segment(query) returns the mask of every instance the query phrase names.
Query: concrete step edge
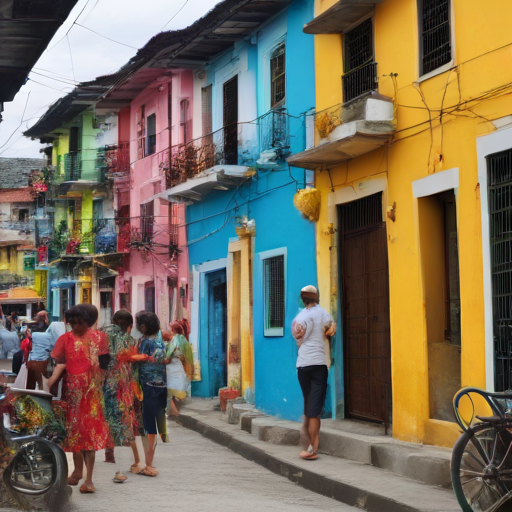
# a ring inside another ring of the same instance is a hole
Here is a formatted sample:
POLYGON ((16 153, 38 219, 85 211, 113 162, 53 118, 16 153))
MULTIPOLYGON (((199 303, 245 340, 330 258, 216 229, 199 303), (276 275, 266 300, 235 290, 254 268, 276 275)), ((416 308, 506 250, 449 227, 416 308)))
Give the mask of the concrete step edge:
MULTIPOLYGON (((201 420, 196 415, 192 415, 180 414, 177 421, 184 427, 196 432, 216 443, 226 447, 245 458, 254 462, 279 475, 283 476, 309 490, 334 499, 348 505, 357 507, 370 512, 429 512, 424 509, 420 509, 392 498, 378 494, 369 489, 365 489, 362 484, 358 485, 343 482, 314 472, 314 466, 309 470, 274 456, 255 444, 254 438, 249 442, 242 440, 239 435, 226 432, 201 420)), ((412 482, 412 485, 423 485, 412 482)), ((445 492, 438 488, 438 492, 445 492)), ((454 507, 454 511, 459 509, 454 507)))
MULTIPOLYGON (((391 439, 360 435, 331 429, 322 429, 320 433, 320 447, 319 452, 331 456, 368 464, 423 483, 447 488, 451 488, 450 461, 450 454, 434 448, 418 446, 408 446, 391 439)), ((300 425, 266 416, 258 416, 252 413, 241 414, 241 429, 251 433, 255 438, 268 443, 295 446, 299 445, 300 431, 300 425)))

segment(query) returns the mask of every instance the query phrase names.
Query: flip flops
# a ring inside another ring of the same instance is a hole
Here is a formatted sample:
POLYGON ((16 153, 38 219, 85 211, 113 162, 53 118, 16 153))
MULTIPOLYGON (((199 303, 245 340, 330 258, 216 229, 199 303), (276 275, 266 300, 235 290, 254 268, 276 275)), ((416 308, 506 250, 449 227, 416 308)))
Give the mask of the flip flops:
POLYGON ((305 460, 317 460, 318 456, 317 452, 312 449, 312 447, 309 447, 308 450, 303 451, 299 454, 302 459, 305 460))
POLYGON ((122 483, 126 482, 127 478, 126 474, 125 474, 120 471, 116 472, 114 479, 113 478, 114 483, 122 483))
POLYGON ((131 472, 135 474, 140 474, 143 470, 144 468, 141 467, 137 464, 133 464, 130 469, 130 473, 131 472))
POLYGON ((82 478, 82 476, 79 477, 73 474, 67 479, 67 481, 68 485, 73 486, 77 486, 80 481, 82 478))
POLYGON ((94 486, 88 486, 84 483, 79 489, 80 493, 85 494, 89 494, 97 492, 94 486))
POLYGON ((155 467, 149 466, 147 466, 141 470, 138 474, 145 476, 151 477, 155 477, 158 476, 158 472, 155 467))

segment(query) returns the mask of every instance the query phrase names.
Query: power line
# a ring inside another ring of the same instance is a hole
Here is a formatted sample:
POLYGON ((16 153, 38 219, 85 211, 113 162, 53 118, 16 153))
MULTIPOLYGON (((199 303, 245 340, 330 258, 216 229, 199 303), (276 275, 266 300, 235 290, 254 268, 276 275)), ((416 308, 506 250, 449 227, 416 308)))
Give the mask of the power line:
POLYGON ((48 52, 50 51, 58 45, 69 33, 88 5, 89 4, 89 0, 87 0, 86 3, 78 15, 75 19, 72 24, 69 28, 65 35, 55 44, 49 49, 45 50, 48 52))
POLYGON ((76 79, 74 69, 73 57, 69 37, 70 36, 66 35, 67 40, 69 49, 70 56, 71 62, 71 66, 73 75, 73 79, 76 84, 76 79))
POLYGON ((103 38, 113 42, 133 49, 138 50, 138 48, 121 42, 108 37, 90 28, 85 26, 78 23, 74 24, 93 33, 103 38))
MULTIPOLYGON (((69 87, 66 87, 62 89, 58 89, 45 84, 37 81, 31 78, 29 78, 27 79, 35 83, 59 92, 65 92, 63 91, 69 87)), ((47 106, 51 105, 51 103, 48 105, 47 106)), ((72 87, 70 86, 69 86, 70 88, 72 87)))
POLYGON ((5 142, 1 147, 0 145, 0 149, 4 148, 14 135, 19 129, 22 125, 24 120, 24 116, 27 108, 31 92, 32 91, 29 91, 27 97, 27 98, 24 109, 22 114, 20 123, 18 127, 13 131, 5 142))
POLYGON ((163 31, 164 28, 172 21, 173 21, 184 8, 187 4, 189 0, 185 0, 185 2, 182 6, 171 18, 162 28, 161 30, 163 31))
POLYGON ((70 79, 67 81, 56 78, 31 70, 30 73, 33 73, 43 77, 69 85, 75 86, 77 82, 70 79))

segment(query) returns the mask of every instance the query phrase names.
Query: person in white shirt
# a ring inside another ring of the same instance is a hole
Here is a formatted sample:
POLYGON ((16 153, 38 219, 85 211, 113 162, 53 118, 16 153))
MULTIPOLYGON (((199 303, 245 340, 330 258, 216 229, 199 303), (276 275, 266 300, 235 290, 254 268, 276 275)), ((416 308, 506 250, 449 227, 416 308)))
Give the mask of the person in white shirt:
POLYGON ((292 324, 292 334, 296 341, 299 348, 297 362, 298 378, 304 398, 304 424, 301 433, 307 437, 309 441, 308 449, 300 453, 300 457, 307 460, 314 460, 318 459, 319 434, 321 422, 320 417, 323 409, 326 396, 328 373, 328 360, 330 354, 328 338, 336 333, 336 326, 330 314, 319 306, 319 292, 313 285, 308 285, 301 290, 301 298, 305 307, 296 317, 292 324))

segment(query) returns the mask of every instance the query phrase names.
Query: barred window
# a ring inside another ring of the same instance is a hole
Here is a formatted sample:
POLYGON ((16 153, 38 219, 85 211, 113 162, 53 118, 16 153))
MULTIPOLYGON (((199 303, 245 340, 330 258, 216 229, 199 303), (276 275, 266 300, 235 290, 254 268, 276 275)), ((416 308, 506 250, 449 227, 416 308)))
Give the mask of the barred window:
POLYGON ((377 78, 376 69, 377 65, 374 61, 373 32, 373 20, 369 18, 353 29, 344 35, 344 74, 342 78, 343 96, 343 101, 346 102, 366 93, 376 90, 377 86, 377 78))
POLYGON ((263 260, 264 286, 264 332, 265 336, 284 336, 285 308, 285 255, 279 255, 277 256, 268 258, 263 260))
POLYGON ((271 71, 271 108, 275 108, 281 106, 285 99, 286 93, 286 74, 285 43, 281 42, 274 50, 271 55, 270 63, 271 71))
POLYGON ((153 236, 154 209, 154 201, 149 202, 141 205, 140 209, 141 215, 141 227, 142 241, 145 243, 150 243, 153 236))
POLYGON ((147 117, 147 156, 156 153, 156 114, 152 114, 147 117))
POLYGON ((451 0, 419 0, 418 6, 420 30, 420 51, 421 55, 420 62, 420 74, 424 75, 450 62, 452 58, 452 48, 450 18, 451 14, 450 4, 451 0))

